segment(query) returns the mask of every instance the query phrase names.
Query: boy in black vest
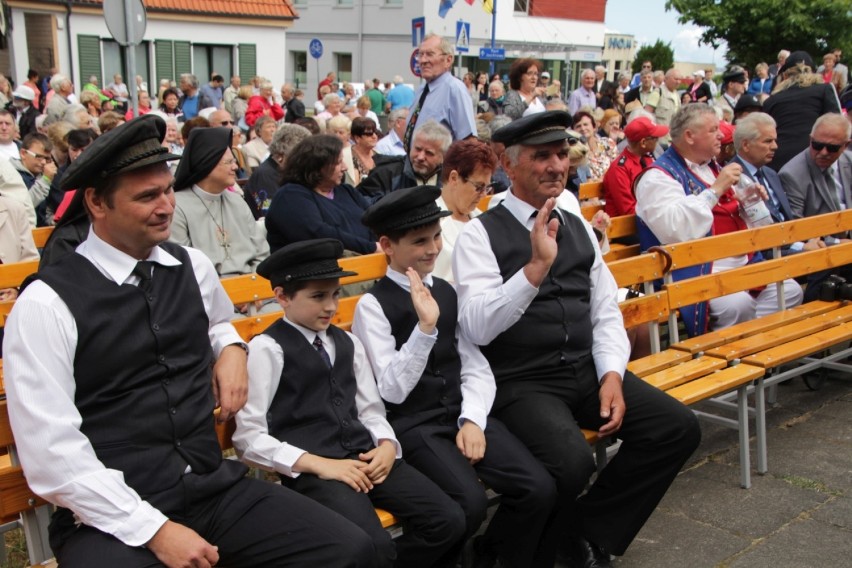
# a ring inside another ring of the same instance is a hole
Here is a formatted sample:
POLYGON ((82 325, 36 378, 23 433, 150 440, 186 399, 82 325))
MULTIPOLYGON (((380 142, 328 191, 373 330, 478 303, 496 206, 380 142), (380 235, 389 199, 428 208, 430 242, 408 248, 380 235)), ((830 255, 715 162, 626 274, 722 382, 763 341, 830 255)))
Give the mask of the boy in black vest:
POLYGON ((488 417, 496 388, 490 367, 476 346, 457 337, 457 296, 451 284, 430 275, 442 246, 440 218, 451 214, 435 205, 441 191, 432 185, 400 190, 383 198, 364 213, 363 222, 377 235, 390 264, 386 275, 358 302, 352 331, 364 344, 388 411, 388 418, 404 448, 407 461, 418 468, 460 504, 466 515, 468 538, 477 531, 486 514, 487 500, 482 481, 503 495, 501 504, 484 535, 474 541, 475 566, 493 566, 499 556, 504 566, 553 566, 554 559, 537 558, 539 539, 555 499, 555 484, 544 468, 500 422, 488 417))
POLYGON ((242 460, 280 475, 283 484, 320 502, 349 519, 370 535, 376 550, 376 566, 437 566, 445 553, 459 541, 465 528, 461 509, 421 473, 401 460, 401 449, 385 416, 385 411, 361 342, 330 323, 337 309, 341 277, 356 274, 342 270, 336 261, 343 255, 343 245, 335 239, 318 239, 285 246, 258 265, 257 273, 270 280, 277 300, 287 314, 250 342, 249 370, 250 392, 246 406, 239 415, 233 441, 242 460), (373 505, 384 508, 405 522, 404 534, 395 543, 380 524, 373 505))

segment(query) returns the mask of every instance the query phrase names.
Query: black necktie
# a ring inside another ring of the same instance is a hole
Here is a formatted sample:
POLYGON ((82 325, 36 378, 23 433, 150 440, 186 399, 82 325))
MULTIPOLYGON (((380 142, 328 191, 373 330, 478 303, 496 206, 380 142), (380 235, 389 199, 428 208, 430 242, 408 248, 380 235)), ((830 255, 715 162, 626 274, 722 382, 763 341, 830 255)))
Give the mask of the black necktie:
POLYGON ((138 287, 147 293, 150 292, 152 285, 152 274, 154 263, 150 261, 138 261, 132 272, 132 273, 138 276, 140 280, 138 287))
POLYGON ((329 354, 325 349, 322 340, 319 335, 316 335, 313 344, 314 347, 326 365, 330 369, 332 365, 329 354))
POLYGON ((410 144, 416 125, 419 114, 423 106, 425 100, 429 92, 429 85, 427 83, 414 110, 404 133, 403 142, 406 153, 407 155, 410 149, 410 144))

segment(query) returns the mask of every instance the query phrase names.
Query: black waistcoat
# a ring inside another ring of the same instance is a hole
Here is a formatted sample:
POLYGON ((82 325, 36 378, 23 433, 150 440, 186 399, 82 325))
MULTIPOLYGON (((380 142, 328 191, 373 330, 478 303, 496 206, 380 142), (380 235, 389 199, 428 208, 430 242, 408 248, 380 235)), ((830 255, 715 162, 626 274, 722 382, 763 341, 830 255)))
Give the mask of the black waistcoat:
MULTIPOLYGON (((537 379, 551 375, 555 377, 564 375, 559 368, 589 354, 592 346, 592 327, 590 313, 590 270, 594 261, 594 248, 582 221, 574 215, 561 211, 565 223, 559 228, 557 257, 534 298, 520 319, 481 350, 490 363, 498 385, 511 381, 537 379)), ((532 256, 530 233, 512 214, 506 207, 501 205, 478 217, 486 230, 504 282, 525 266, 532 256)))
MULTIPOLYGON (((461 364, 455 332, 457 323, 457 295, 451 285, 439 278, 433 278, 432 295, 438 303, 440 314, 437 324, 438 338, 430 354, 424 371, 417 385, 402 404, 385 403, 389 420, 398 436, 412 427, 428 422, 435 422, 456 426, 461 410, 461 390, 460 386, 461 364)), ((411 294, 385 276, 370 291, 377 299, 389 323, 398 351, 404 345, 419 320, 411 299, 411 294)))
POLYGON ((267 417, 270 434, 280 440, 319 456, 329 458, 347 458, 370 450, 373 446, 371 435, 359 420, 355 399, 357 384, 353 369, 354 345, 346 333, 334 326, 329 327, 327 334, 334 343, 336 353, 334 365, 330 371, 316 350, 297 329, 280 319, 264 331, 280 345, 284 353, 284 363, 278 388, 271 402, 267 417))
MULTIPOLYGON (((189 256, 182 247, 166 243, 159 245, 182 262, 174 267, 155 266, 150 294, 133 285, 120 285, 102 275, 92 263, 79 254, 71 253, 39 272, 39 277, 53 289, 67 305, 75 320, 78 338, 74 359, 75 403, 82 416, 81 430, 89 439, 97 456, 107 467, 123 472, 126 483, 156 507, 167 492, 178 485, 188 464, 197 475, 216 471, 223 462, 214 427, 214 399, 211 389, 211 367, 213 356, 208 335, 209 322, 189 256)), ((231 482, 237 480, 246 470, 240 467, 231 482)))

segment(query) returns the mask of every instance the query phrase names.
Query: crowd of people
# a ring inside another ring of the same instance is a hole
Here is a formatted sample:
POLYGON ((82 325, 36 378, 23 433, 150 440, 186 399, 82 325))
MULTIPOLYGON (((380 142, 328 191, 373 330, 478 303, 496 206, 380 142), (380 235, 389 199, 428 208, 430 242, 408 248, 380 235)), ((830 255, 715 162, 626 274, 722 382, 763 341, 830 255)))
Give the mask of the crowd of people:
MULTIPOLYGON (((654 70, 650 61, 610 82, 603 66, 583 70, 577 88, 567 93, 540 60, 517 58, 504 77, 479 72, 453 76, 454 48, 446 38, 428 34, 418 49, 422 83, 414 90, 401 78, 364 80, 363 91, 329 73, 312 93, 255 76, 248 84, 215 73, 203 84, 192 74, 161 80, 155 93, 137 76, 136 102, 119 74, 103 89, 93 76, 80 92, 55 68, 45 81, 34 71, 15 89, 0 80, 0 196, 0 261, 8 263, 39 258, 30 233, 35 226, 54 226, 34 281, 24 291, 0 290, 0 299, 18 299, 7 324, 3 351, 10 416, 29 485, 57 507, 50 542, 62 566, 186 565, 427 566, 552 566, 558 556, 577 566, 604 567, 626 550, 701 439, 693 412, 627 371, 627 361, 648 352, 647 334, 625 329, 618 307, 620 292, 603 260, 611 216, 636 215, 641 249, 844 209, 852 200, 848 72, 837 51, 825 55, 819 68, 806 52, 782 50, 775 65, 730 66, 716 83, 713 69, 697 70, 688 81, 678 69, 654 70), (331 325, 341 292, 339 257, 375 253, 387 256, 387 275, 366 289, 357 306, 351 334, 331 325), (235 448, 244 463, 279 474, 281 486, 245 477, 246 465, 221 458, 211 416, 218 405, 221 421, 236 416, 235 448), (274 300, 231 305, 218 278, 253 273, 270 279, 274 300), (580 427, 622 440, 620 450, 588 487, 595 466, 580 427), (284 308, 285 316, 246 346, 230 320, 284 308), (586 222, 577 191, 586 180, 604 183, 603 210, 586 222), (387 509, 406 525, 402 537, 392 540, 373 514, 373 505, 387 509), (740 204, 747 185, 756 185, 766 213, 760 220, 740 204), (488 503, 482 481, 501 494, 500 506, 480 535, 488 503), (490 209, 482 214, 477 205, 491 194, 490 209)), ((680 310, 690 335, 727 327, 779 309, 775 286, 716 299, 680 310)), ((672 273, 676 279, 762 261, 768 250, 672 273)), ((784 284, 785 306, 794 306, 818 289, 820 273, 805 288, 792 279, 784 284)), ((844 234, 785 246, 784 255, 849 241, 844 234)))

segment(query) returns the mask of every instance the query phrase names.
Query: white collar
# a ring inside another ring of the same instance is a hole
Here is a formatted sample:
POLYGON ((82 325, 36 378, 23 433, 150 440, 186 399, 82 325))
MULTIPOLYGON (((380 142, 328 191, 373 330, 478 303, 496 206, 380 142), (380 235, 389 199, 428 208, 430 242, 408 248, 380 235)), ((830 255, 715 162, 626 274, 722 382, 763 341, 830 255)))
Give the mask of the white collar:
MULTIPOLYGON (((407 275, 396 270, 388 266, 386 276, 392 281, 404 289, 405 291, 410 292, 410 283, 407 275)), ((421 279, 424 284, 429 287, 433 287, 433 278, 431 272, 421 279)))
POLYGON ((182 263, 176 258, 159 246, 154 247, 146 259, 136 259, 112 246, 96 235, 94 228, 90 226, 87 238, 77 247, 76 252, 89 259, 105 274, 114 281, 120 284, 125 282, 131 274, 139 260, 147 260, 165 266, 178 266, 182 263))
POLYGON ((315 337, 319 336, 323 343, 327 345, 327 330, 315 331, 295 323, 288 319, 286 315, 282 317, 285 322, 293 327, 303 335, 309 344, 313 344, 315 337))

